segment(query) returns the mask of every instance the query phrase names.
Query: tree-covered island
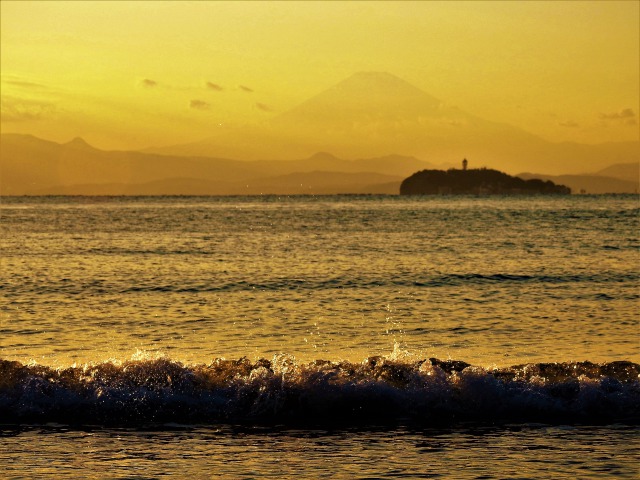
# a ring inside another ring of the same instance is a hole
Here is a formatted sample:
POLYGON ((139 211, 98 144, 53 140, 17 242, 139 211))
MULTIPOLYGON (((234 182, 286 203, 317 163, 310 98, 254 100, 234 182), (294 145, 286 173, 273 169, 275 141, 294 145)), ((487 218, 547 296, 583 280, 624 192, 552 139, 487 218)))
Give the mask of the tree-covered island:
POLYGON ((571 190, 569 187, 538 179, 525 180, 521 178, 512 176, 500 171, 486 168, 474 169, 467 169, 465 159, 462 169, 436 170, 421 170, 402 181, 400 188, 400 195, 508 195, 557 194, 570 194, 571 190))

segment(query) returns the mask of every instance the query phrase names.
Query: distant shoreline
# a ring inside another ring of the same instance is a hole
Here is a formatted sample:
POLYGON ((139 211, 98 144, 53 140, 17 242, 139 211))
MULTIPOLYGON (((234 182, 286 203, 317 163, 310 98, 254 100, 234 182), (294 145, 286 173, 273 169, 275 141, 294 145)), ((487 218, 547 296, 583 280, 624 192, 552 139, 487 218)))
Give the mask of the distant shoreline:
MULTIPOLYGON (((315 194, 282 194, 270 193, 268 194, 218 194, 206 195, 200 194, 136 195, 127 194, 121 195, 106 195, 101 194, 89 195, 71 195, 47 194, 35 195, 31 194, 27 195, 4 195, 0 194, 0 199, 23 199, 32 198, 36 199, 59 198, 79 199, 86 198, 177 198, 214 198, 253 197, 257 198, 274 197, 298 197, 302 198, 307 197, 404 197, 445 198, 460 198, 464 197, 471 198, 508 197, 516 196, 520 198, 533 197, 554 197, 559 195, 531 194, 521 194, 517 195, 501 194, 413 194, 363 193, 315 194)), ((569 195, 560 195, 564 197, 568 196, 573 197, 640 197, 640 192, 636 193, 572 193, 569 195)))

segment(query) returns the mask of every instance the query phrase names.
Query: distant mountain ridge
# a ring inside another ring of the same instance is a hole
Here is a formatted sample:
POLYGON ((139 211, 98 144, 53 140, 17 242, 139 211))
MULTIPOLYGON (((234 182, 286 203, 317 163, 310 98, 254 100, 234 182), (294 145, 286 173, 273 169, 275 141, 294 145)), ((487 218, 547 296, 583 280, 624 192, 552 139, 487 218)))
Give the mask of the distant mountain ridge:
POLYGON ((634 163, 618 164, 612 165, 597 172, 597 175, 615 178, 627 181, 636 182, 640 181, 640 161, 634 163))
POLYGON ((521 173, 517 175, 524 179, 531 179, 535 178, 552 181, 556 183, 564 184, 570 187, 574 193, 590 193, 594 194, 613 193, 636 193, 640 192, 640 162, 615 164, 600 170, 594 173, 586 173, 566 175, 551 175, 536 173, 521 173))
POLYGON ((633 181, 610 177, 602 175, 560 175, 556 176, 540 174, 522 173, 517 176, 526 180, 535 179, 539 179, 565 185, 571 188, 573 193, 601 194, 610 193, 640 193, 640 180, 633 181))
MULTIPOLYGON (((203 195, 371 193, 398 194, 402 179, 418 171, 436 167, 413 157, 397 155, 353 160, 341 159, 328 152, 319 152, 305 159, 288 160, 241 161, 222 158, 173 156, 125 151, 104 151, 93 147, 80 138, 62 144, 41 139, 30 135, 2 134, 0 138, 0 195, 203 195)), ((638 191, 637 182, 592 175, 588 176, 591 182, 585 187, 574 184, 572 180, 539 174, 521 174, 521 178, 539 178, 569 185, 578 194, 582 188, 589 193, 633 193, 638 191)), ((616 172, 620 175, 633 175, 636 164, 618 164, 605 168, 602 172, 616 172)))
POLYGON ((31 135, 1 134, 0 139, 0 195, 46 195, 51 194, 80 195, 129 195, 196 194, 201 195, 331 193, 396 193, 400 180, 411 172, 430 165, 415 158, 398 156, 347 161, 323 152, 306 159, 291 161, 266 160, 250 162, 208 157, 180 157, 127 151, 104 151, 94 148, 80 138, 61 144, 40 139, 31 135))

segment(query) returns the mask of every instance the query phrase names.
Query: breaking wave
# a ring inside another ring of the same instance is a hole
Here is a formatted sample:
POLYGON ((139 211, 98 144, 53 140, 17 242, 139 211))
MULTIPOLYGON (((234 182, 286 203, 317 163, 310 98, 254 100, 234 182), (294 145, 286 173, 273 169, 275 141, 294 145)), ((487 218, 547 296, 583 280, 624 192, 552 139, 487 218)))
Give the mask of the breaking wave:
POLYGON ((428 426, 467 423, 481 424, 518 422, 527 423, 600 424, 607 423, 640 424, 640 365, 626 361, 598 364, 589 362, 525 364, 503 368, 484 369, 459 361, 431 359, 410 362, 371 356, 361 363, 320 360, 301 364, 290 356, 281 353, 271 360, 217 359, 209 364, 188 365, 165 358, 102 363, 62 368, 0 360, 0 424, 58 423, 76 425, 217 424, 350 426, 399 424, 428 426))

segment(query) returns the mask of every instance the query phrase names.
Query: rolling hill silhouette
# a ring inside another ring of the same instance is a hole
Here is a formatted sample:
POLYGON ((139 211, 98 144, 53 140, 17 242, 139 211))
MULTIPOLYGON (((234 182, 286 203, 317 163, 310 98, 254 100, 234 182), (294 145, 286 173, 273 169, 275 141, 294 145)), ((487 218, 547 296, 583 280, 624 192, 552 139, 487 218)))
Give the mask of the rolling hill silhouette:
POLYGON ((4 134, 0 138, 1 154, 0 161, 0 195, 163 195, 192 194, 196 195, 334 193, 397 193, 400 181, 404 176, 430 165, 414 158, 397 156, 350 161, 343 160, 326 153, 320 153, 305 159, 290 161, 255 161, 249 162, 207 157, 183 157, 123 151, 104 151, 94 148, 80 138, 64 144, 47 141, 28 135, 4 134))
MULTIPOLYGON (((94 148, 80 138, 64 144, 47 141, 29 135, 3 134, 0 138, 0 195, 221 195, 244 194, 303 194, 368 193, 398 194, 402 179, 414 173, 435 166, 414 158, 394 155, 369 159, 345 160, 325 152, 320 152, 304 159, 289 161, 243 161, 206 157, 185 157, 122 151, 104 151, 94 148)), ((589 193, 633 193, 638 191, 638 180, 628 179, 637 169, 637 164, 617 164, 601 171, 611 176, 598 174, 555 177, 543 174, 520 174, 521 178, 540 178, 570 185, 577 194, 583 188, 589 193), (610 178, 618 174, 625 178, 610 178)))

